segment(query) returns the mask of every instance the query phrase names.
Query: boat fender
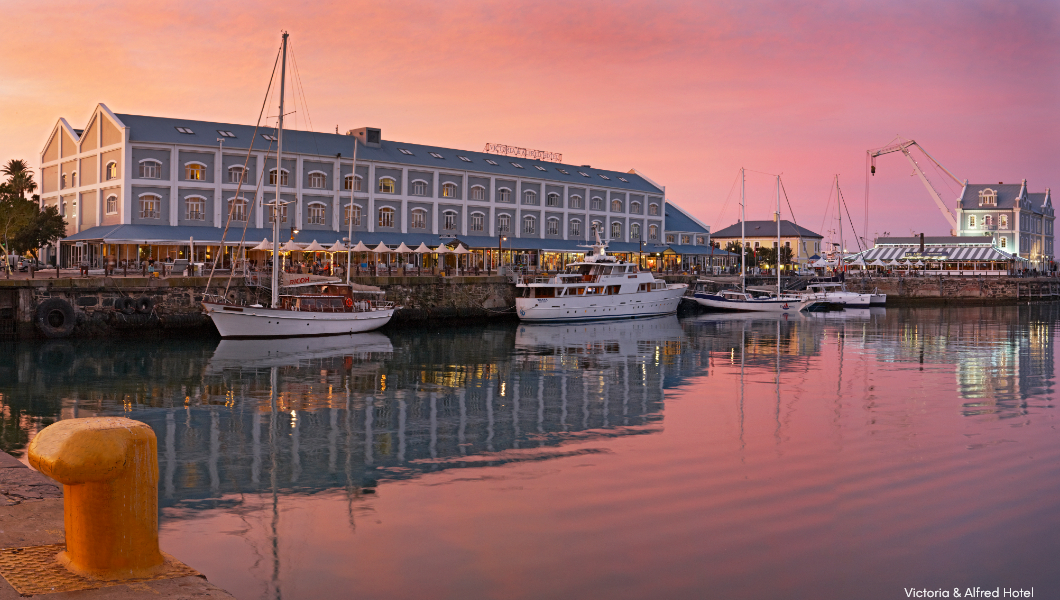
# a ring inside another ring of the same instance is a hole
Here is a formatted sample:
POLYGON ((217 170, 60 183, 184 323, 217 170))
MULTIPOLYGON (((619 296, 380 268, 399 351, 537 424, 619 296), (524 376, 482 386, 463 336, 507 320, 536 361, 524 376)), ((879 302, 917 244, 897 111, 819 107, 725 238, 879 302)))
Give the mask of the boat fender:
POLYGON ((226 298, 229 303, 236 304, 239 298, 238 294, 234 291, 227 292, 226 298))
POLYGON ((136 311, 143 314, 150 314, 154 308, 154 300, 149 296, 144 295, 135 300, 136 311))
POLYGON ((115 306, 124 314, 129 315, 136 313, 136 300, 130 297, 124 297, 115 302, 115 306))
POLYGON ((344 302, 347 308, 351 308, 353 307, 353 303, 352 298, 347 297, 344 302))
POLYGON ((35 317, 36 326, 47 338, 65 338, 71 334, 76 324, 76 316, 73 308, 69 302, 61 298, 50 298, 41 303, 37 309, 35 317))

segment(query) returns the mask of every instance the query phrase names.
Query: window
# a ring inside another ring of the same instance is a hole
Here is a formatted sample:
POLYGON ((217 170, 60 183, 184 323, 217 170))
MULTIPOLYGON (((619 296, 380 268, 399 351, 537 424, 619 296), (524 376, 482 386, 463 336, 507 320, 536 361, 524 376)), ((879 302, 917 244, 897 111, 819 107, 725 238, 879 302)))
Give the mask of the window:
POLYGON ((527 216, 522 220, 524 221, 523 230, 524 234, 535 234, 536 228, 536 218, 532 216, 527 216))
POLYGON ((591 201, 590 208, 593 210, 601 210, 603 205, 603 200, 599 197, 593 197, 591 201))
POLYGON ((649 225, 648 230, 648 240, 653 241, 658 240, 658 226, 653 224, 654 225, 649 225))
POLYGON ((435 158, 440 159, 444 159, 444 158, 441 154, 434 152, 429 152, 430 155, 435 158))
POLYGON ((140 218, 145 219, 156 219, 160 218, 160 197, 153 194, 144 194, 139 197, 140 213, 140 218))
POLYGON ((205 177, 206 169, 204 164, 195 162, 185 164, 185 179, 192 181, 204 181, 205 177))
POLYGON ((628 183, 628 180, 623 177, 618 177, 619 180, 623 182, 628 183))
MULTIPOLYGON (((285 169, 280 169, 280 186, 288 186, 289 182, 289 172, 285 169)), ((270 179, 269 181, 270 185, 276 185, 277 181, 277 171, 274 167, 274 169, 270 170, 270 179)))
POLYGON ((622 235, 622 224, 619 222, 613 222, 611 226, 611 239, 621 239, 622 235))
POLYGON ((399 148, 399 151, 403 154, 411 156, 414 156, 414 153, 408 150, 403 148, 399 148))
POLYGON ((577 195, 570 196, 570 208, 575 209, 580 209, 584 208, 583 204, 583 200, 581 196, 577 195))
POLYGON ((470 227, 471 231, 481 232, 484 228, 484 213, 471 213, 471 218, 470 227))
MULTIPOLYGON (((690 244, 691 242, 691 236, 689 235, 684 235, 684 234, 680 236, 681 244, 686 245, 690 244)), ((776 247, 776 242, 773 242, 774 248, 776 247)))
POLYGON ((160 161, 150 159, 146 159, 139 162, 139 176, 142 178, 157 179, 161 177, 161 165, 160 161))
MULTIPOLYGON (((666 234, 665 239, 666 239, 666 243, 670 244, 675 243, 675 235, 673 234, 666 234)), ((757 241, 756 243, 756 248, 757 246, 757 241)))
POLYGON ((523 204, 537 204, 536 192, 532 190, 525 190, 524 193, 523 204))
POLYGON ((247 200, 243 198, 232 198, 228 200, 228 209, 231 221, 236 221, 243 222, 247 221, 247 200))
POLYGON ((534 165, 536 166, 534 167, 540 171, 547 171, 547 169, 538 165, 534 165))
POLYGON ((466 162, 471 162, 473 161, 469 158, 465 156, 459 156, 458 154, 458 158, 463 161, 466 162))
POLYGON ((570 222, 570 235, 576 237, 581 235, 581 221, 576 219, 570 222))
POLYGON ((225 130, 217 130, 218 134, 219 134, 223 137, 230 138, 235 138, 236 136, 233 132, 225 130))
POLYGON ((385 227, 389 228, 394 227, 394 209, 389 207, 383 207, 378 210, 378 227, 385 227))
POLYGON ((175 127, 175 128, 179 133, 186 134, 194 134, 194 132, 192 129, 185 127, 175 127))
POLYGON ((307 223, 311 225, 325 225, 326 209, 326 204, 318 202, 308 204, 308 216, 307 223))
POLYGON ((497 196, 497 202, 507 203, 511 202, 511 190, 507 188, 499 188, 497 196))
POLYGON ((639 223, 632 223, 630 226, 630 240, 640 240, 641 227, 639 223))
MULTIPOLYGON (((288 220, 288 208, 287 204, 282 204, 279 209, 279 215, 281 223, 286 223, 288 220)), ((276 208, 275 206, 269 206, 269 222, 270 224, 275 222, 276 208)))
POLYGON ((318 171, 313 171, 308 174, 308 187, 315 189, 323 189, 326 185, 326 174, 318 171))
POLYGON ((983 227, 986 228, 990 228, 992 224, 992 217, 989 215, 987 215, 983 217, 983 227))
POLYGON ((559 235, 559 218, 549 218, 547 221, 547 235, 559 235))
POLYGON ((410 227, 416 229, 426 229, 426 217, 427 211, 424 209, 413 209, 410 214, 411 220, 410 227))
MULTIPOLYGON (((706 240, 705 236, 697 236, 696 239, 696 245, 704 245, 706 244, 706 240)), ((790 248, 790 241, 786 241, 784 246, 790 248)))
POLYGON ((511 219, 510 215, 502 214, 497 217, 498 233, 510 233, 510 223, 511 219))
POLYGON ((379 179, 378 188, 379 193, 386 193, 391 194, 396 193, 396 189, 395 180, 389 177, 383 177, 379 179))
POLYGON ((490 159, 486 159, 486 162, 491 165, 497 166, 498 164, 498 163, 490 159))
POLYGON ((579 171, 578 173, 582 176, 587 178, 591 176, 590 175, 584 172, 579 171))
POLYGON ((457 186, 452 183, 445 183, 442 187, 442 197, 454 198, 457 197, 457 186))
POLYGON ((427 196, 427 182, 422 180, 414 180, 413 183, 412 190, 411 194, 415 196, 427 196))
POLYGON ((351 174, 344 177, 344 189, 348 191, 363 191, 362 184, 363 178, 360 176, 351 174))
POLYGON ((244 183, 246 180, 246 170, 241 166, 231 166, 228 170, 228 182, 235 184, 244 183))
POLYGON ((976 226, 976 216, 974 215, 970 215, 968 219, 969 228, 975 228, 976 226))
POLYGON ((351 208, 352 207, 353 226, 361 226, 362 208, 360 205, 353 204, 353 205, 346 205, 344 212, 344 226, 348 227, 350 226, 351 208))
POLYGON ((613 200, 611 203, 611 212, 622 212, 623 204, 620 200, 613 200))
POLYGON ((556 207, 560 206, 560 196, 555 193, 548 193, 546 200, 546 205, 552 207, 556 207))
POLYGON ((1007 245, 1007 240, 1004 236, 999 238, 1000 244, 1000 248, 1004 249, 1007 245))
POLYGON ((559 168, 556 170, 563 174, 568 175, 569 175, 569 172, 563 169, 559 168))
POLYGON ((271 142, 275 142, 277 141, 277 137, 272 135, 266 134, 259 134, 262 138, 266 140, 271 142))
POLYGON ((117 197, 113 195, 106 197, 106 214, 115 214, 118 212, 117 201, 117 197))
POLYGON ((594 220, 591 225, 591 229, 590 234, 595 237, 597 233, 603 233, 603 226, 602 222, 598 220, 594 220))
POLYGON ((996 206, 997 193, 993 190, 989 188, 979 191, 979 206, 996 206))
POLYGON ((198 196, 190 196, 185 198, 185 220, 201 221, 205 221, 205 198, 198 196))
POLYGON ((457 229, 457 212, 449 210, 443 212, 443 230, 453 230, 457 229))
POLYGON ((636 201, 630 203, 630 212, 636 214, 641 214, 641 203, 636 201))
POLYGON ((514 162, 509 162, 515 167, 520 169, 524 168, 519 164, 514 162))
POLYGON ((71 179, 70 181, 71 187, 77 187, 77 174, 78 173, 75 172, 71 173, 71 179))
POLYGON ((117 163, 112 161, 106 165, 105 175, 107 180, 117 179, 118 173, 117 163))
POLYGON ((485 192, 484 186, 476 185, 471 188, 470 192, 470 196, 472 200, 484 200, 485 192))
POLYGON ((610 179, 608 176, 601 174, 598 175, 603 179, 607 180, 611 180, 610 179))
POLYGON ((60 183, 59 185, 60 189, 64 189, 68 187, 67 182, 67 175, 63 172, 60 177, 60 183))
POLYGON ((649 210, 648 214, 657 216, 659 213, 659 205, 654 203, 653 203, 649 205, 649 210))

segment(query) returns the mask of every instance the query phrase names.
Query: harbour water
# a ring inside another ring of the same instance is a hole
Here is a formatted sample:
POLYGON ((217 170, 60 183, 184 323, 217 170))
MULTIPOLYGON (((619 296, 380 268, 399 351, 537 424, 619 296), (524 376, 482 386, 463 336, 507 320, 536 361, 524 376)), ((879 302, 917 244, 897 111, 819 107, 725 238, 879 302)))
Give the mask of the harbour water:
POLYGON ((1054 346, 1060 304, 1002 307, 896 309, 805 315, 708 315, 588 324, 494 324, 478 327, 402 329, 343 337, 279 341, 188 340, 19 342, 0 346, 0 446, 19 456, 36 431, 60 418, 120 414, 148 422, 159 437, 161 546, 240 598, 904 598, 909 590, 1032 589, 1038 598, 1060 595, 1060 481, 1054 346))

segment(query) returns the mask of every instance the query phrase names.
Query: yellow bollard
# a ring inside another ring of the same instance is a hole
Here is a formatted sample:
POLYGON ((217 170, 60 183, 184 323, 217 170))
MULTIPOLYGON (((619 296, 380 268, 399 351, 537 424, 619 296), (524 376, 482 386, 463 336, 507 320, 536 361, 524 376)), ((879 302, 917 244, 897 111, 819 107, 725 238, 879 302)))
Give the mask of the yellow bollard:
POLYGON ((77 574, 108 580, 150 577, 162 570, 164 560, 158 544, 157 493, 158 474, 156 437, 150 426, 138 421, 117 417, 98 417, 66 420, 50 425, 37 434, 28 449, 29 462, 36 469, 64 485, 64 510, 66 549, 56 558, 68 568, 77 574))

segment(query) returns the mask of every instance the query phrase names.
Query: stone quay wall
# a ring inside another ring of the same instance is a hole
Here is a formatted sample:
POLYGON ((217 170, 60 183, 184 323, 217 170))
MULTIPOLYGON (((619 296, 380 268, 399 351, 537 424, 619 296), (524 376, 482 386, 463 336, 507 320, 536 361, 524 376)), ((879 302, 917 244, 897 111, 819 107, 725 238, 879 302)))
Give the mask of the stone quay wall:
MULTIPOLYGON (((55 298, 63 300, 72 308, 76 324, 69 335, 75 337, 97 337, 128 334, 157 334, 172 330, 209 334, 216 331, 199 304, 208 284, 205 277, 148 278, 144 277, 84 278, 0 280, 0 339, 22 339, 43 337, 35 323, 38 309, 42 303, 55 298)), ((514 318, 515 287, 504 277, 381 277, 356 277, 356 283, 378 286, 385 291, 385 298, 399 306, 391 323, 396 326, 466 319, 514 318)), ((245 286, 241 279, 216 278, 210 284, 209 295, 225 295, 232 301, 243 303, 267 302, 269 290, 245 286)))

